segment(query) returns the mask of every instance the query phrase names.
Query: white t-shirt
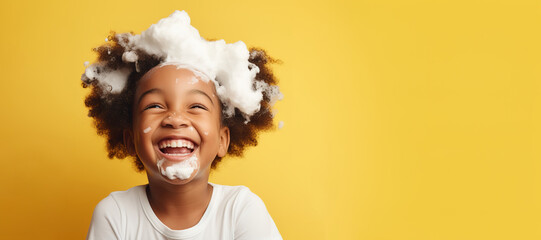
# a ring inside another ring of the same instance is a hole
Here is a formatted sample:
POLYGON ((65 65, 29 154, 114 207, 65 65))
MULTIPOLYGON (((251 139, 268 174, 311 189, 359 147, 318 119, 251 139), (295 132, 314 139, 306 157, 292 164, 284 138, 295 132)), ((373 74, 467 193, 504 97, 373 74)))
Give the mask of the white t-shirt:
POLYGON ((211 199, 207 208, 201 219, 195 226, 182 230, 172 230, 160 221, 151 208, 145 191, 146 185, 137 186, 125 191, 113 192, 96 206, 92 218, 87 239, 92 240, 123 239, 129 240, 136 239, 147 240, 160 239, 210 239, 283 239, 261 199, 244 186, 227 186, 210 183, 213 187, 211 199))

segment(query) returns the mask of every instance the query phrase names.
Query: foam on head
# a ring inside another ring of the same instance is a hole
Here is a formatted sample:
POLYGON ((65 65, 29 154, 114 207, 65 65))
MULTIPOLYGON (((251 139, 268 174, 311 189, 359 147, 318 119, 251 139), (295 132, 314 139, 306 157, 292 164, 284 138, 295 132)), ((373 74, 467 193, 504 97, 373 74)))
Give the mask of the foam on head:
MULTIPOLYGON (((224 113, 227 118, 235 115, 235 108, 239 109, 247 121, 255 113, 261 108, 260 103, 263 98, 263 93, 270 97, 271 106, 277 100, 283 98, 277 86, 271 86, 262 81, 255 78, 260 69, 254 64, 249 62, 250 52, 242 41, 228 44, 223 40, 207 41, 200 36, 198 30, 190 25, 190 18, 185 11, 176 11, 168 17, 151 26, 139 35, 128 33, 117 34, 118 42, 125 50, 122 56, 123 62, 135 62, 137 67, 138 56, 136 52, 140 50, 163 59, 162 65, 173 64, 194 69, 203 74, 215 84, 217 94, 224 106, 224 113)), ((83 75, 83 81, 96 80, 112 93, 118 93, 122 91, 126 84, 130 71, 123 69, 114 70, 106 69, 101 63, 96 63, 87 67, 86 71, 83 75)))

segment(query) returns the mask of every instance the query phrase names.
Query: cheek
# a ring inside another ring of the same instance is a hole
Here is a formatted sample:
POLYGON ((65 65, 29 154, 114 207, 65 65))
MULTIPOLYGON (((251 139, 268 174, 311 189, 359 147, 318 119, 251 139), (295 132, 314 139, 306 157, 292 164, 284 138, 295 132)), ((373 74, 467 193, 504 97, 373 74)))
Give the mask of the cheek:
MULTIPOLYGON (((142 154, 142 150, 149 147, 147 143, 150 141, 152 135, 158 127, 150 117, 141 115, 134 117, 133 126, 134 138, 136 149, 138 154, 142 154)), ((144 150, 149 151, 150 150, 144 150)))
POLYGON ((152 117, 143 115, 138 115, 140 116, 135 116, 133 121, 134 125, 134 127, 133 131, 136 132, 140 133, 141 135, 145 135, 149 134, 154 131, 157 127, 154 120, 153 121, 152 117))
POLYGON ((197 132, 201 139, 201 141, 205 143, 205 149, 210 149, 214 150, 218 147, 219 143, 219 128, 217 122, 212 119, 209 118, 205 119, 193 119, 193 125, 194 129, 191 130, 197 131, 197 132))
POLYGON ((146 128, 143 130, 143 133, 145 134, 151 131, 152 129, 150 126, 146 128))
POLYGON ((207 116, 208 117, 201 117, 192 119, 192 123, 193 127, 189 127, 192 128, 189 130, 193 131, 197 131, 201 138, 204 138, 201 140, 207 140, 208 142, 208 137, 210 137, 215 131, 216 133, 216 125, 215 121, 207 116))

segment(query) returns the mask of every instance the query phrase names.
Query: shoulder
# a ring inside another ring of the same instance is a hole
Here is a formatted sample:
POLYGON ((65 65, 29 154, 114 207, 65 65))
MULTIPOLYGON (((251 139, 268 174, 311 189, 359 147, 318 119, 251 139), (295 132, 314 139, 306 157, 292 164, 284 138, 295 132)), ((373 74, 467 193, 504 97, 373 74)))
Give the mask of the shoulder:
POLYGON ((120 239, 121 235, 120 234, 123 223, 123 216, 129 209, 137 206, 138 198, 141 191, 144 191, 144 186, 137 186, 125 191, 121 191, 113 192, 99 202, 96 206, 93 213, 90 226, 87 237, 87 239, 120 239))
POLYGON ((256 194, 251 191, 248 187, 240 185, 236 186, 222 185, 212 183, 212 185, 216 190, 220 192, 221 198, 225 200, 233 200, 238 203, 241 202, 258 202, 263 203, 263 201, 256 194))
POLYGON ((94 211, 94 214, 98 213, 99 214, 105 211, 110 212, 121 214, 127 209, 137 207, 139 201, 138 201, 140 194, 145 193, 145 186, 141 185, 142 186, 136 186, 124 191, 116 191, 111 193, 105 198, 100 201, 97 205, 94 211))
POLYGON ((236 200, 237 198, 245 196, 247 194, 253 194, 249 189, 248 187, 244 186, 236 186, 222 185, 211 183, 211 184, 216 191, 220 193, 222 199, 228 200, 233 199, 231 200, 236 200))
POLYGON ((116 214, 114 213, 119 211, 119 209, 118 204, 111 194, 105 198, 100 201, 96 206, 93 213, 93 218, 95 218, 101 216, 110 216, 116 214))
POLYGON ((234 217, 234 231, 235 239, 282 239, 274 222, 261 198, 250 190, 248 187, 242 186, 226 186, 213 184, 213 186, 219 188, 223 196, 223 201, 228 202, 232 209, 234 217))
POLYGON ((131 210, 139 207, 139 199, 141 194, 145 194, 145 185, 137 186, 124 191, 116 191, 111 193, 105 198, 98 203, 94 211, 94 214, 98 214, 98 216, 105 214, 106 216, 111 217, 120 215, 125 214, 127 210, 131 210))
POLYGON ((111 199, 107 201, 114 201, 121 208, 132 207, 139 206, 139 202, 138 200, 142 195, 146 195, 146 185, 139 185, 141 186, 136 186, 124 191, 117 191, 113 192, 106 198, 103 201, 109 198, 111 199))
POLYGON ((255 207, 260 210, 266 210, 265 205, 261 199, 246 186, 232 186, 224 185, 212 184, 214 188, 218 193, 217 195, 222 205, 226 205, 232 208, 234 213, 240 213, 244 211, 248 208, 252 208, 255 207))

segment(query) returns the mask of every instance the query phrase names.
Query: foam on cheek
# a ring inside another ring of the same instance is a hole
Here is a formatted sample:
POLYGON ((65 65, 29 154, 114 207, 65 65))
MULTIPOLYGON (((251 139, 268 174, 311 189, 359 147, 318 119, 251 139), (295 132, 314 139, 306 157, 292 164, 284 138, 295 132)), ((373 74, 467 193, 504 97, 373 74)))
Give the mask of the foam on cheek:
POLYGON ((190 178, 194 171, 199 170, 198 158, 194 155, 189 158, 183 161, 176 163, 171 162, 164 158, 160 159, 157 163, 157 167, 162 175, 172 180, 178 179, 183 180, 190 178))
POLYGON ((150 132, 151 131, 151 127, 148 127, 144 129, 143 132, 146 133, 150 132))

